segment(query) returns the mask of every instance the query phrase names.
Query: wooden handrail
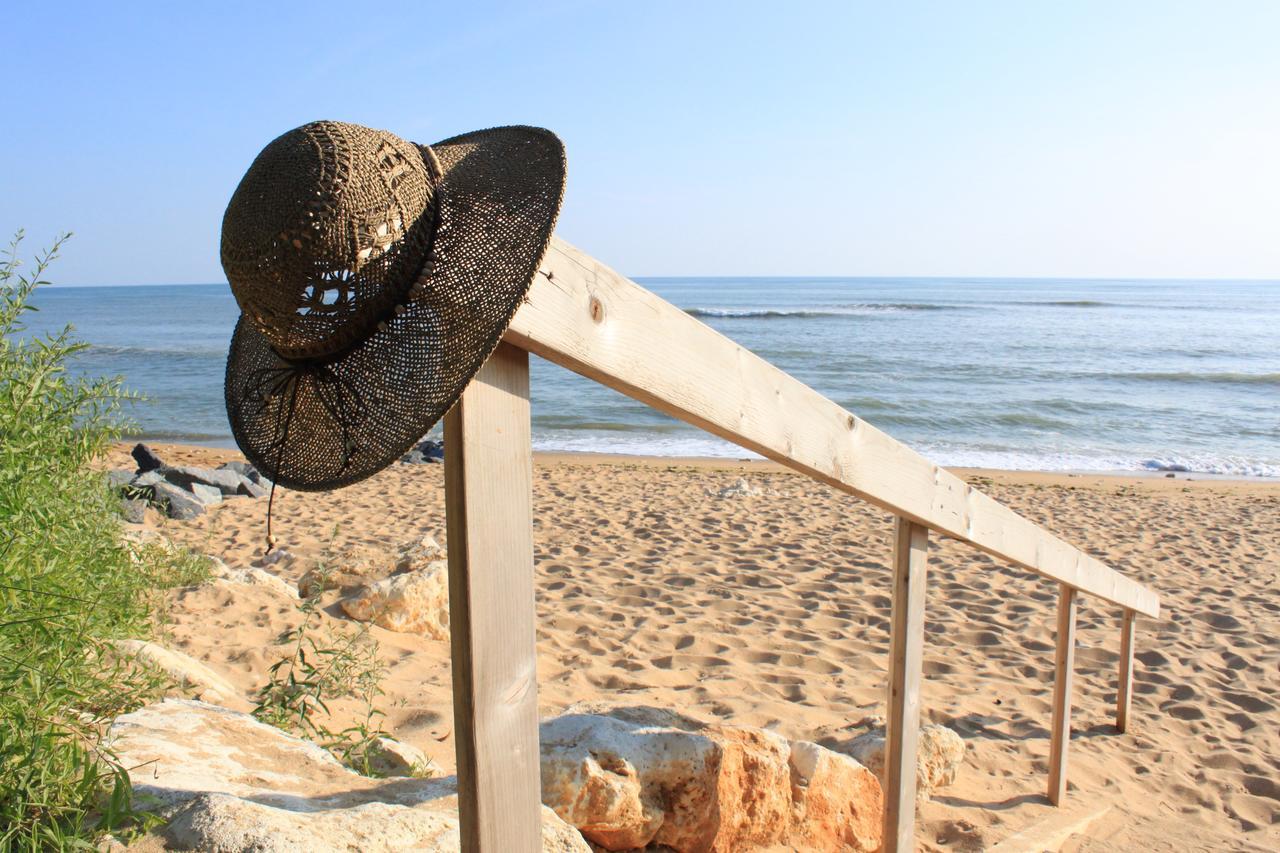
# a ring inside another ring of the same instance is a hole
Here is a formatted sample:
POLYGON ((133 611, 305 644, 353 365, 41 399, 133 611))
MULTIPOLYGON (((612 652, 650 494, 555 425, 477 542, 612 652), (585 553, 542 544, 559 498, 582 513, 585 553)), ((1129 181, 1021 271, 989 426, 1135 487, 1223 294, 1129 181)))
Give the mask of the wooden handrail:
POLYGON ((506 341, 634 398, 650 406, 917 523, 1075 589, 1155 618, 1160 614, 1157 594, 1041 528, 719 333, 562 240, 554 239, 527 297, 506 334, 506 341))

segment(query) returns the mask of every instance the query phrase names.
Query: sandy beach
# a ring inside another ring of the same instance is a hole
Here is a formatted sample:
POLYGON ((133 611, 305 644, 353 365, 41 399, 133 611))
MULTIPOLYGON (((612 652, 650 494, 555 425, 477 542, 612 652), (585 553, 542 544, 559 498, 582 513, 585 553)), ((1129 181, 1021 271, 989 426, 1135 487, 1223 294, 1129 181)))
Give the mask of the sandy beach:
MULTIPOLYGON (((587 699, 654 705, 724 722, 761 726, 838 749, 884 714, 892 520, 886 513, 770 463, 539 454, 534 469, 539 705, 545 716, 587 699)), ((1110 810, 1064 850, 1278 849, 1280 834, 1280 482, 965 471, 964 477, 1002 502, 1160 593, 1163 616, 1138 621, 1135 701, 1128 735, 1114 732, 1119 613, 1083 596, 1080 610, 1067 809, 1110 804, 1110 810)), ((968 754, 957 780, 921 808, 918 838, 924 850, 982 850, 1057 813, 1046 800, 1056 587, 954 542, 933 538, 930 552, 923 701, 925 720, 950 726, 965 739, 968 754)), ((445 543, 443 466, 400 464, 356 486, 332 493, 277 492, 274 534, 295 559, 264 567, 293 584, 320 555, 359 547, 388 551, 430 533, 445 543)), ((250 700, 283 650, 277 640, 301 619, 293 604, 258 587, 211 585, 174 592, 164 640, 222 674, 250 700)), ((425 751, 443 773, 453 771, 448 643, 373 627, 387 671, 381 703, 389 732, 425 751)), ((192 522, 170 521, 148 512, 147 527, 236 568, 262 565, 267 502, 230 499, 192 522)), ((159 444, 155 449, 170 464, 213 464, 240 457, 233 451, 159 444)), ((335 592, 326 593, 324 622, 345 622, 335 592)), ((108 460, 113 467, 132 467, 123 446, 108 460)), ((355 709, 336 702, 338 717, 355 709)))

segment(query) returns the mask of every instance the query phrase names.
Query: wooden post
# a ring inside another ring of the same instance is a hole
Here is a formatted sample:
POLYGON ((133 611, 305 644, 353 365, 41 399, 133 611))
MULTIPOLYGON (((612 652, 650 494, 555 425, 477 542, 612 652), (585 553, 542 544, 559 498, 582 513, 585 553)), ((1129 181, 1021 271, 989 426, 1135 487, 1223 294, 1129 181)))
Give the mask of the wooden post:
POLYGON ((1116 720, 1117 730, 1121 733, 1127 732, 1131 701, 1133 680, 1133 646, 1136 616, 1135 611, 1126 608, 1123 613, 1118 681, 1116 720))
POLYGON ((445 472, 454 713, 462 850, 468 853, 533 853, 541 850, 541 811, 536 676, 531 489, 532 485, 528 352, 504 344, 492 355, 445 418, 445 472))
POLYGON ((1060 805, 1066 794, 1067 778, 1068 748, 1070 739, 1070 715, 1073 672, 1077 599, 1077 589, 1061 583, 1058 617, 1055 659, 1055 676, 1048 798, 1055 805, 1060 805))
POLYGON ((895 527, 888 710, 886 724, 883 853, 914 850, 915 801, 926 580, 928 528, 897 516, 895 527))

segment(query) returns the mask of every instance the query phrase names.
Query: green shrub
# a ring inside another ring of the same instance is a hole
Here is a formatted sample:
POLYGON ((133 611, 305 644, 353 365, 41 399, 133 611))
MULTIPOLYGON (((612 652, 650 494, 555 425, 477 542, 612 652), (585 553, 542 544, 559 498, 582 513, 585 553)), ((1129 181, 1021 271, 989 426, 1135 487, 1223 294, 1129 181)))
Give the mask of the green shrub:
POLYGON ((91 464, 119 434, 121 401, 127 398, 119 379, 80 379, 68 371, 68 362, 85 346, 72 340, 71 329, 41 337, 28 334, 23 322, 31 297, 65 238, 36 260, 30 275, 19 274, 19 233, 0 262, 0 850, 88 848, 94 835, 139 821, 132 807, 128 777, 103 744, 104 727, 116 714, 135 708, 156 693, 159 679, 110 653, 111 639, 146 636, 152 627, 157 589, 193 580, 194 564, 160 549, 141 549, 124 541, 118 514, 119 499, 109 493, 103 473, 91 464))

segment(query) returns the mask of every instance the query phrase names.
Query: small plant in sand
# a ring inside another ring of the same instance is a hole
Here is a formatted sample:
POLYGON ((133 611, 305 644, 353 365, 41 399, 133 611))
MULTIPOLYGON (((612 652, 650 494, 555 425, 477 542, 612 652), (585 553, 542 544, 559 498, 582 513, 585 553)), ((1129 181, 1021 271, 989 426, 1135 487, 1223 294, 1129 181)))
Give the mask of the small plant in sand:
POLYGON ((29 276, 19 273, 19 234, 0 263, 0 850, 37 850, 87 847, 100 834, 148 821, 133 806, 128 776, 102 739, 110 720, 155 696, 163 685, 157 676, 112 653, 111 640, 148 636, 154 629, 158 590, 195 580, 201 571, 195 561, 167 550, 125 542, 118 514, 118 501, 93 463, 120 433, 119 404, 129 397, 118 380, 77 378, 68 367, 85 345, 72 340, 70 328, 42 337, 30 334, 24 324, 32 296, 63 241, 36 260, 29 276))
MULTIPOLYGON (((270 667, 268 683, 260 690, 254 716, 262 721, 320 744, 348 766, 365 775, 378 776, 376 757, 381 739, 393 739, 380 725, 385 714, 375 706, 376 699, 383 694, 381 683, 386 671, 377 658, 378 645, 365 626, 341 630, 322 628, 319 623, 319 588, 299 605, 304 621, 284 636, 282 642, 291 646, 291 652, 270 667), (336 731, 324 721, 331 716, 327 701, 354 696, 362 703, 362 715, 358 722, 336 731)), ((415 767, 414 775, 430 776, 431 767, 415 767)))

